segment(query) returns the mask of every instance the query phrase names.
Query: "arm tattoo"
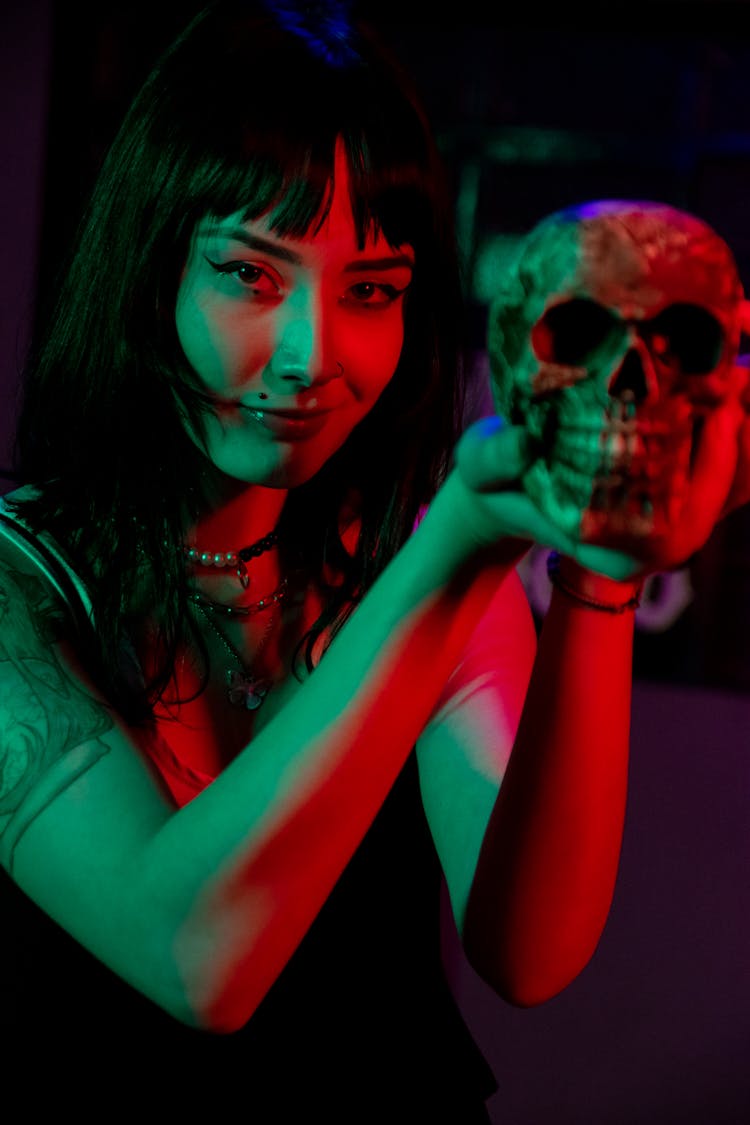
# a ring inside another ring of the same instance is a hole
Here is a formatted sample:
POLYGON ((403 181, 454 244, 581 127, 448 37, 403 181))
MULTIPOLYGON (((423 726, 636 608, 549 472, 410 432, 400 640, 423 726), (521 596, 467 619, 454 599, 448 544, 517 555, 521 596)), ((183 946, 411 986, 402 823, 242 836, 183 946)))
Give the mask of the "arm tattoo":
POLYGON ((83 762, 74 765, 83 744, 95 744, 94 753, 85 755, 87 766, 107 752, 106 744, 99 738, 114 725, 107 709, 84 690, 58 659, 53 643, 61 637, 65 612, 41 580, 3 565, 0 569, 0 833, 48 770, 67 755, 73 768, 67 771, 68 783, 80 774, 83 762))

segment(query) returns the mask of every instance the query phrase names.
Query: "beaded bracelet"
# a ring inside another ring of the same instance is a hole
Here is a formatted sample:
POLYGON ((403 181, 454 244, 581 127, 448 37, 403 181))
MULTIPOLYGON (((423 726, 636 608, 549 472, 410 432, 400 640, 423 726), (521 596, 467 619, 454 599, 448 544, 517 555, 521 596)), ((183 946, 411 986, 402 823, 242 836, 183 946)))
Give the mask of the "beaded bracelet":
POLYGON ((547 557, 547 574, 552 584, 559 589, 573 601, 593 609, 614 614, 621 614, 627 611, 637 609, 640 604, 643 584, 638 584, 634 596, 622 603, 612 603, 599 601, 568 585, 562 578, 560 572, 560 554, 552 550, 547 557))

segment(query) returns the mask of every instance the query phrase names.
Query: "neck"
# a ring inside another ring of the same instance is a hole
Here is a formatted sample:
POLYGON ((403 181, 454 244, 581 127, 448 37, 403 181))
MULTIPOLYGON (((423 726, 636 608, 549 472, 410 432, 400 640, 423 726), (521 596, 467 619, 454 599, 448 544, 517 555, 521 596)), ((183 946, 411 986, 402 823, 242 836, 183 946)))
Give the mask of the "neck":
POLYGON ((223 552, 236 551, 261 539, 275 529, 279 521, 287 495, 285 490, 237 484, 222 497, 205 506, 198 519, 186 529, 185 543, 204 549, 223 552))
MULTIPOLYGON (((226 489, 221 500, 205 507, 199 518, 187 528, 184 542, 186 546, 213 553, 236 553, 261 541, 276 529, 287 495, 286 491, 257 486, 238 485, 226 489)), ((243 572, 248 584, 243 586, 234 567, 217 567, 189 564, 194 589, 211 600, 235 607, 250 605, 271 594, 281 581, 277 548, 271 546, 247 561, 243 572)))

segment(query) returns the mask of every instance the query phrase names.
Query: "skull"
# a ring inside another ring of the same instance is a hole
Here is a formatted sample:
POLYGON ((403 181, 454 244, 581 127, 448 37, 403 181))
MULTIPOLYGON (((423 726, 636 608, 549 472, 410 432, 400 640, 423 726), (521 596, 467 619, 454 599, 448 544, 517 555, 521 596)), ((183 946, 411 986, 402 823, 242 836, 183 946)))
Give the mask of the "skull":
MULTIPOLYGON (((648 556, 648 544, 667 539, 685 514, 693 467, 707 416, 735 393, 732 375, 740 344, 744 294, 731 249, 704 221, 672 207, 651 201, 597 200, 546 216, 529 234, 489 310, 488 353, 492 390, 497 412, 510 422, 525 426, 537 455, 522 479, 524 489, 546 515, 573 538, 648 556)), ((717 517, 725 496, 717 497, 717 517)))

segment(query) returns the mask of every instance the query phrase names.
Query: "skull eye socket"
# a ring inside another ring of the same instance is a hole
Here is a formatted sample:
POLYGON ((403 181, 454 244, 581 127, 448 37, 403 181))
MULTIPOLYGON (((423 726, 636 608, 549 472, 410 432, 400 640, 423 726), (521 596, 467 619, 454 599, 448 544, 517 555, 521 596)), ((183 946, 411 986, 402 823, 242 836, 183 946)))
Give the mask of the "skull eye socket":
POLYGON ((588 358, 614 333, 620 334, 624 331, 621 322, 603 306, 584 298, 576 298, 564 303, 556 305, 547 310, 533 327, 531 334, 531 345, 539 361, 567 366, 586 366, 588 358))
POLYGON ((721 360, 724 343, 723 331, 720 323, 712 314, 700 306, 685 303, 670 305, 649 322, 647 333, 650 348, 659 361, 670 367, 676 367, 684 375, 698 375, 711 373, 721 360))

